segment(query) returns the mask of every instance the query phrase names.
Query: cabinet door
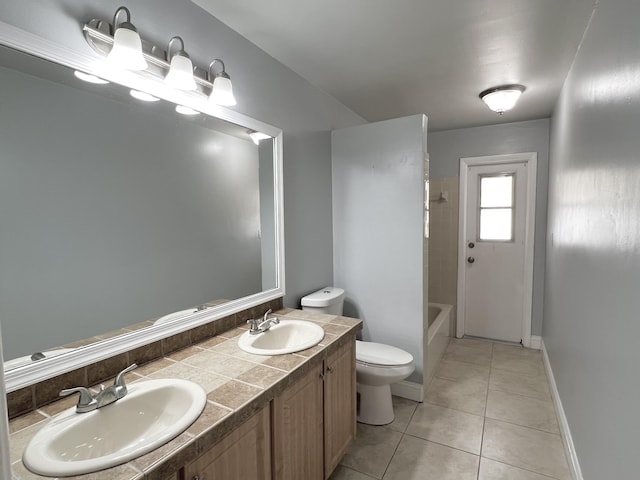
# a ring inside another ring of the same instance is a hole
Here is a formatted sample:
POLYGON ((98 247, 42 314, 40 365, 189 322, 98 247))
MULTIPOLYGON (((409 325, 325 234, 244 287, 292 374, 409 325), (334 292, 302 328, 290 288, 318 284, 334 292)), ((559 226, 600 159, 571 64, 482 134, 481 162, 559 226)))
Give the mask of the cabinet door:
POLYGON ((276 480, 322 480, 324 471, 323 454, 323 398, 322 365, 318 365, 300 380, 286 390, 273 401, 273 433, 274 472, 276 480))
POLYGON ((195 461, 185 467, 185 480, 192 480, 196 478, 203 480, 223 479, 228 480, 271 480, 270 425, 270 416, 269 407, 267 406, 252 417, 220 441, 195 461))
POLYGON ((325 425, 325 478, 329 477, 339 463, 354 439, 356 432, 356 390, 355 367, 355 342, 348 342, 333 353, 327 359, 325 369, 324 415, 325 425))

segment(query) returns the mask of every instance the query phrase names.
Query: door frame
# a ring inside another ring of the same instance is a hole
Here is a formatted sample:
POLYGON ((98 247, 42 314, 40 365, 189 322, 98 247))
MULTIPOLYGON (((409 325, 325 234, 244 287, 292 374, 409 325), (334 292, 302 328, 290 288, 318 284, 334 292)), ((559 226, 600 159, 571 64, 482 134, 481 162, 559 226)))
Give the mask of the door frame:
POLYGON ((522 330, 522 344, 526 347, 531 347, 531 323, 533 296, 533 276, 536 192, 537 164, 537 152, 525 152, 522 153, 460 158, 459 193, 458 261, 457 306, 456 337, 461 339, 464 334, 465 305, 464 301, 466 290, 465 286, 466 280, 465 246, 467 237, 467 192, 468 168, 472 166, 497 165, 502 164, 523 163, 527 164, 527 184, 525 218, 524 269, 524 298, 521 322, 522 330))

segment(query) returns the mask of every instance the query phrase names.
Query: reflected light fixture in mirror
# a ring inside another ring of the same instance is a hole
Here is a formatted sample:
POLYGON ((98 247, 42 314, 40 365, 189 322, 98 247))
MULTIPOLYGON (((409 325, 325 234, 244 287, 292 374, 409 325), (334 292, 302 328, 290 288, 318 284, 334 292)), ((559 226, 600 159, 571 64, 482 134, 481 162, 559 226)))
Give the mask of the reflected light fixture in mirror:
POLYGON ((212 90, 209 99, 213 104, 224 106, 232 106, 237 104, 233 94, 232 85, 230 77, 226 72, 224 62, 220 59, 215 59, 209 64, 208 78, 213 84, 212 90), (212 69, 216 63, 220 63, 222 68, 220 72, 216 74, 212 77, 212 69))
POLYGON ((74 72, 74 76, 79 79, 86 82, 96 84, 108 84, 109 82, 108 81, 94 75, 83 72, 76 70, 74 72))
POLYGON ((489 109, 501 115, 506 111, 511 110, 515 105, 521 94, 525 91, 525 87, 521 85, 503 85, 505 86, 493 87, 480 93, 479 96, 489 109))
POLYGON ((179 113, 183 115, 191 116, 198 115, 200 112, 196 110, 190 108, 183 105, 176 105, 175 109, 177 113, 179 113))
POLYGON ((155 102, 160 100, 160 99, 148 93, 133 89, 130 90, 130 95, 138 100, 144 101, 147 102, 155 102))
POLYGON ((124 6, 117 9, 114 15, 113 22, 113 45, 107 57, 110 62, 123 68, 129 70, 145 70, 148 65, 143 55, 141 39, 135 27, 130 21, 131 16, 129 10, 124 6), (124 12, 126 16, 126 21, 120 24, 117 23, 118 17, 121 12, 124 12))
POLYGON ((184 43, 181 37, 175 36, 170 39, 167 48, 167 60, 170 64, 169 70, 165 78, 165 82, 168 85, 178 89, 187 91, 196 90, 197 86, 193 74, 193 65, 188 54, 184 51, 184 43), (180 49, 172 55, 171 52, 172 42, 179 41, 181 45, 180 49))

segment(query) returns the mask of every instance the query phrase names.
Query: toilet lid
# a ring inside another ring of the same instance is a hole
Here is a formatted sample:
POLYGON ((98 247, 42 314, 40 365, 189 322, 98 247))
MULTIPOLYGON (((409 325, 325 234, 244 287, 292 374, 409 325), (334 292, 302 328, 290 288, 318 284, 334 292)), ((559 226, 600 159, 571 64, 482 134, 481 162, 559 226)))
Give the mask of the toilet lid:
POLYGON ((388 366, 403 365, 413 362, 413 356, 409 353, 401 349, 391 346, 383 344, 371 342, 365 342, 356 340, 356 360, 371 364, 388 366))

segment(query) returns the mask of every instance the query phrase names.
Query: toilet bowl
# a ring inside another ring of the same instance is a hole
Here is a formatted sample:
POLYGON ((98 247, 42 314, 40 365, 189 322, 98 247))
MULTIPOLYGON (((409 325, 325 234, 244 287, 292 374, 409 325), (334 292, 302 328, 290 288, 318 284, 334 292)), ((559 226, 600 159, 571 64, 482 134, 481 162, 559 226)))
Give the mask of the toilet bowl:
POLYGON ((405 351, 398 348, 383 344, 371 342, 364 342, 356 340, 356 371, 357 389, 359 397, 358 422, 374 425, 384 425, 392 422, 394 418, 390 385, 406 378, 415 370, 415 366, 412 355, 405 351))
MULTIPOLYGON (((415 370, 415 366, 412 355, 401 349, 380 343, 368 342, 356 340, 356 377, 358 397, 358 422, 374 425, 384 425, 392 422, 394 418, 390 385, 406 378, 415 370)), ((342 315, 345 291, 336 287, 326 287, 301 298, 302 310, 325 314, 342 315)))

